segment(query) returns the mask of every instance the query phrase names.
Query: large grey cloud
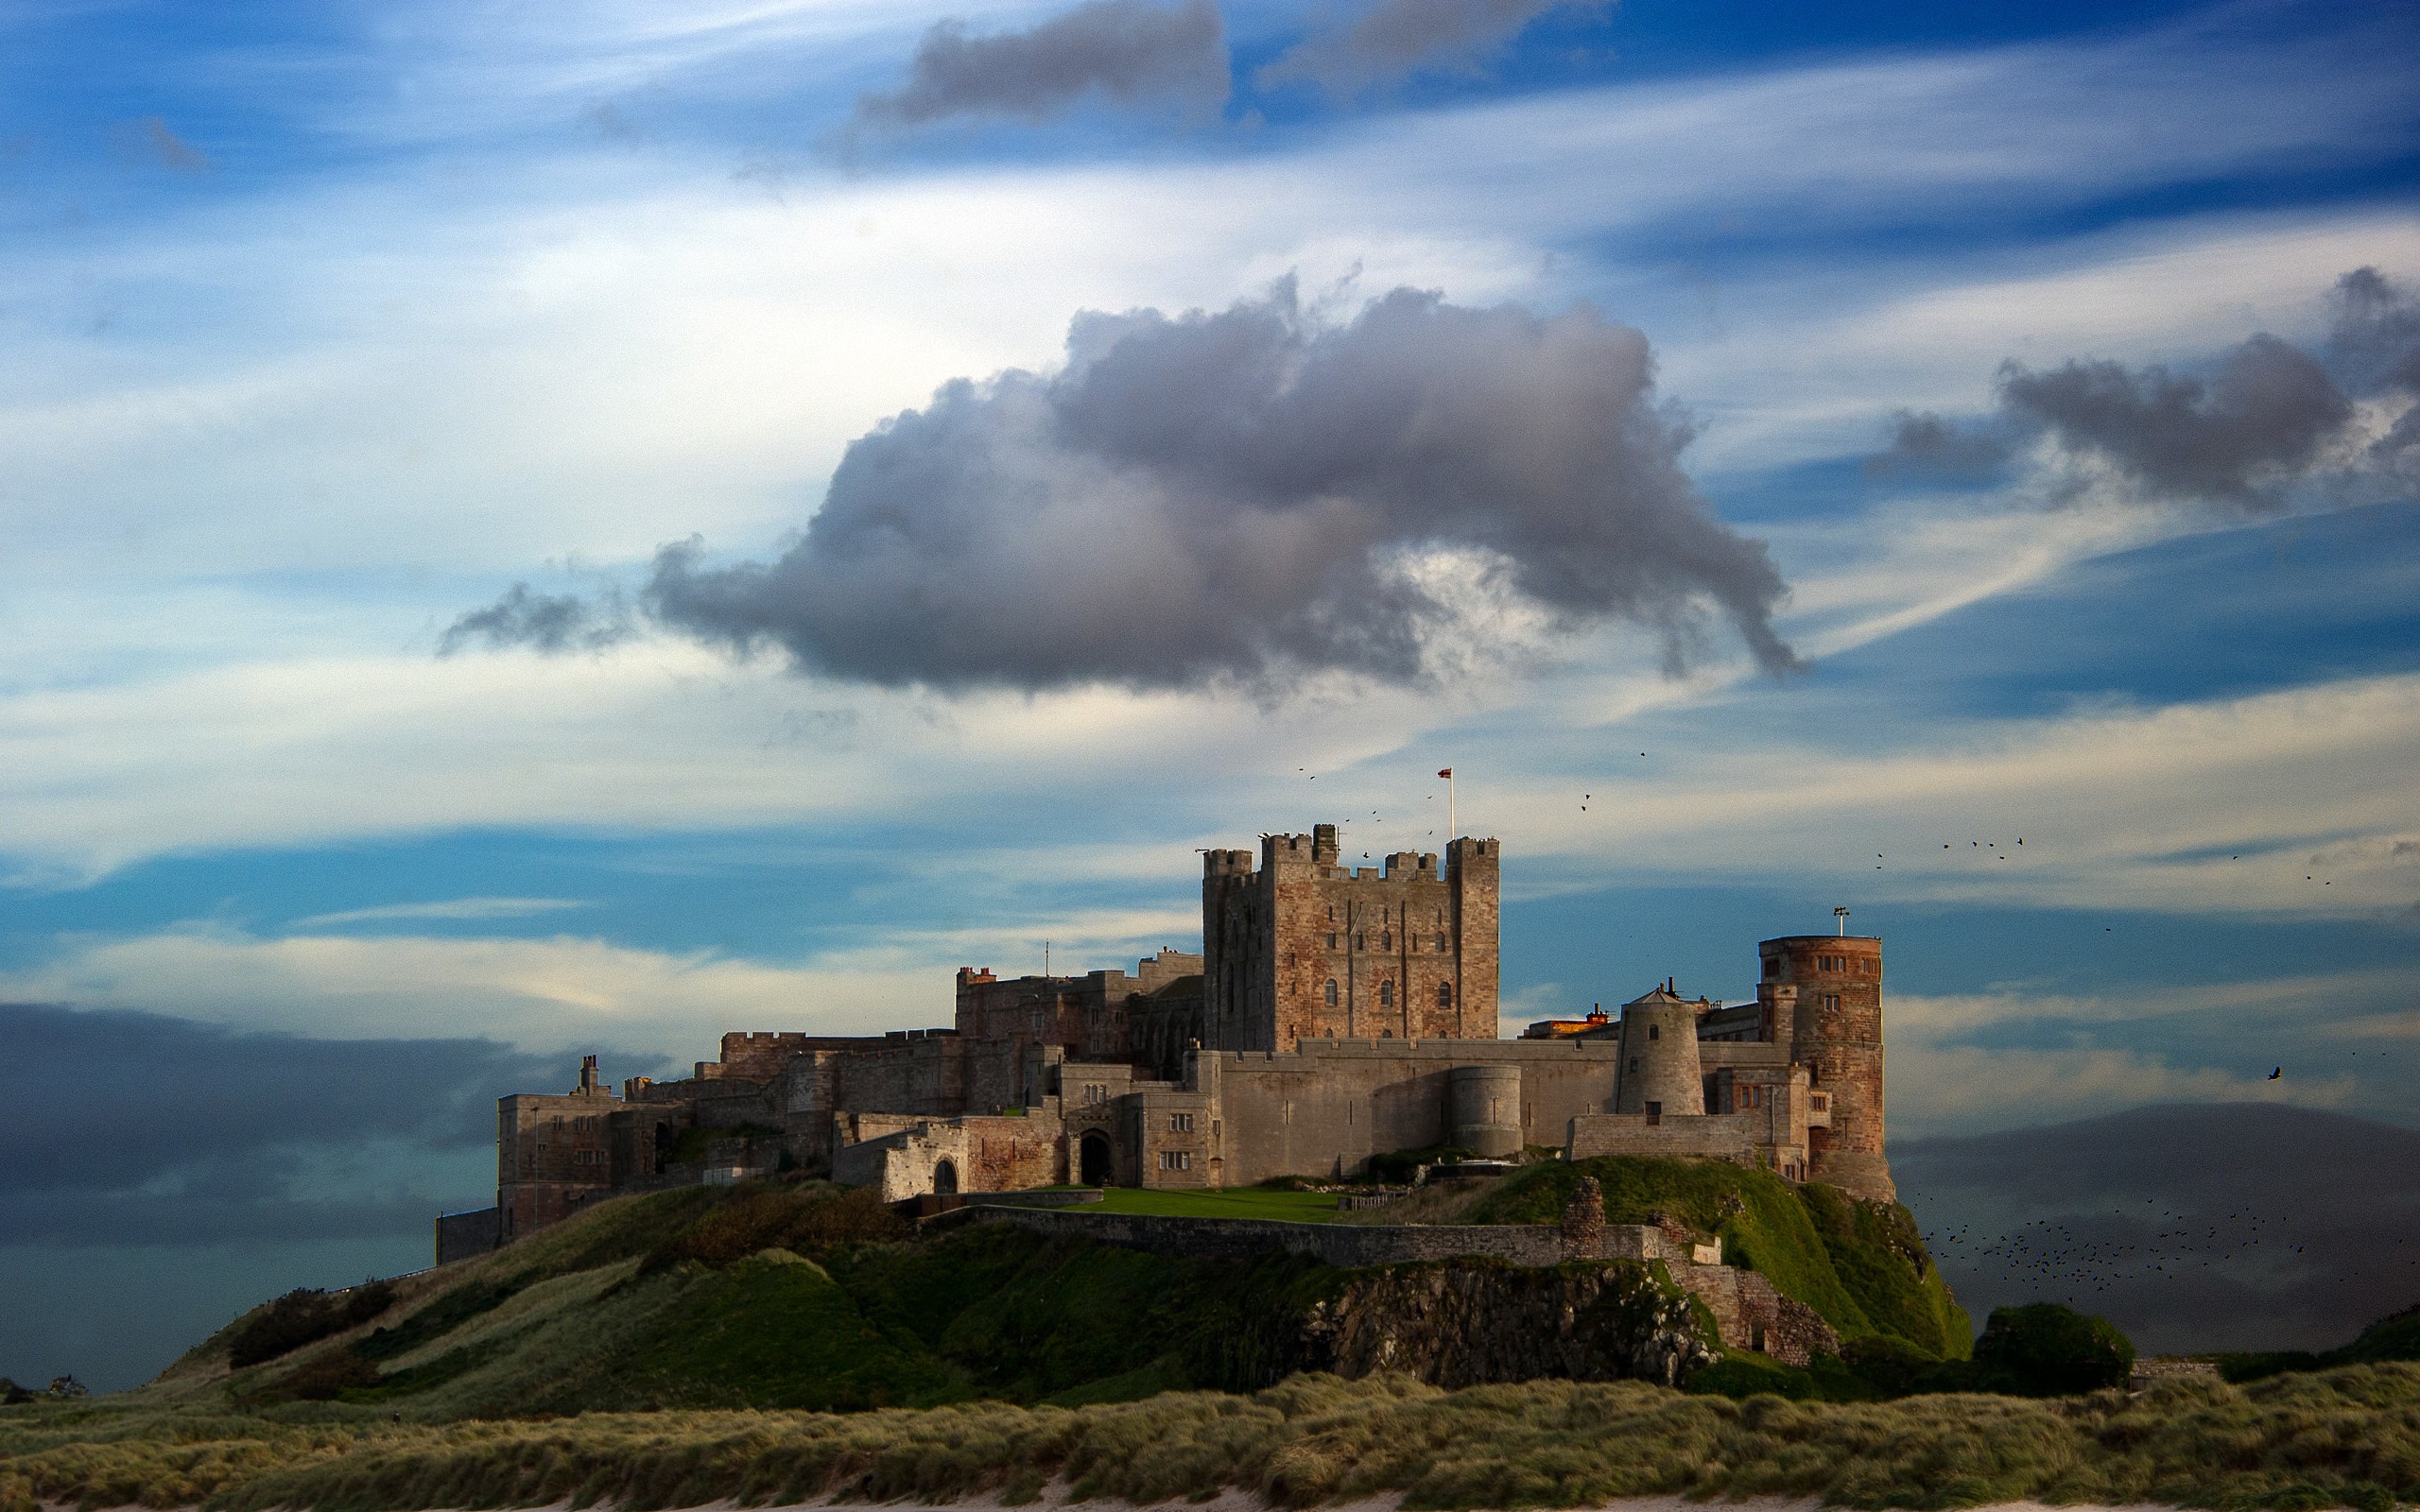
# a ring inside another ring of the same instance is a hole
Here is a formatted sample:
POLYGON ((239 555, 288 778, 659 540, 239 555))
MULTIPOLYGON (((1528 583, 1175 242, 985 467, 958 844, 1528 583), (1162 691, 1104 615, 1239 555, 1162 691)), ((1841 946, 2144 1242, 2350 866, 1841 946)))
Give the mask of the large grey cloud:
POLYGON ((1230 94, 1229 64, 1222 20, 1213 0, 1091 0, 1024 31, 976 34, 956 19, 936 23, 920 41, 910 60, 908 79, 897 91, 860 97, 852 129, 908 129, 959 117, 992 117, 1038 122, 1057 116, 1093 97, 1127 107, 1172 104, 1195 112, 1215 112, 1230 94))
MULTIPOLYGON (((2050 441, 2058 457, 2097 463, 2143 495, 2251 512, 2283 507, 2298 486, 2312 484, 2341 491, 2366 479, 2420 481, 2420 410, 2410 410, 2349 459, 2342 445, 2359 418, 2358 399, 2420 391, 2420 307, 2375 268, 2344 274, 2334 289, 2335 321, 2327 343, 2315 353, 2262 333, 2223 352, 2202 372, 2076 359, 2042 371, 2012 360, 2000 367, 1996 413, 1963 425, 1936 414, 1904 412, 1896 418, 1891 446, 1871 464, 1876 472, 1990 475, 2050 441)), ((2054 496, 2073 500, 2083 489, 2071 473, 2050 483, 2054 496)))
POLYGON ((1313 82, 1340 94, 1350 94, 1427 72, 1475 72, 1485 65, 1531 23, 1551 12, 1600 13, 1610 9, 1610 0, 1377 0, 1348 20, 1322 28, 1258 73, 1257 80, 1264 88, 1294 81, 1313 82))
POLYGON ((2149 1351, 2322 1348, 2345 1342, 2366 1323, 2420 1300, 2420 1131, 2362 1119, 2271 1104, 2150 1107, 2085 1121, 1964 1138, 1893 1143, 1891 1155, 1902 1196, 1927 1231, 1943 1275, 1979 1325, 1991 1306, 2057 1299, 2110 1317, 2149 1351))
MULTIPOLYGON (((1770 622, 1786 588, 1762 545, 1724 526, 1678 465, 1691 427, 1656 398, 1647 338, 1582 305, 1547 318, 1512 306, 1460 308, 1435 295, 1397 288, 1342 321, 1319 318, 1288 284, 1219 312, 1083 314, 1073 322, 1063 369, 954 381, 851 445, 802 541, 774 561, 712 567, 695 541, 664 549, 642 600, 665 626, 740 650, 778 646, 804 670, 881 684, 1039 689, 1092 682, 1172 689, 1226 680, 1267 686, 1317 670, 1414 682, 1438 673, 1441 644, 1483 648, 1508 611, 1570 630, 1617 619, 1651 627, 1675 667, 1696 653, 1713 618, 1726 619, 1768 669, 1796 664, 1770 622)), ((518 635, 511 613, 466 615, 456 630, 490 644, 553 644, 553 617, 518 635)))
MULTIPOLYGON (((0 1003, 0 1106, 9 1108, 7 1159, 0 1160, 0 1244, 177 1245, 424 1233, 439 1199, 393 1190, 329 1190, 326 1174, 371 1145, 432 1156, 484 1147, 493 1141, 494 1098, 507 1092, 569 1085, 570 1057, 540 1058, 481 1040, 318 1040, 275 1033, 244 1033, 157 1013, 0 1003)), ((465 1203, 481 1195, 476 1188, 441 1196, 465 1203)))

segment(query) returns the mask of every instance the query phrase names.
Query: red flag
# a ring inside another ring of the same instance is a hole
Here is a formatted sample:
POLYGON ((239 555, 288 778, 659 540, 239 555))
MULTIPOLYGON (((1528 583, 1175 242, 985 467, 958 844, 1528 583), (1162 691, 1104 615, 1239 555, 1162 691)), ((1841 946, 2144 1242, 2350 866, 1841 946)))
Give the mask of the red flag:
POLYGON ((1442 769, 1437 774, 1439 778, 1449 780, 1453 777, 1453 772, 1450 767, 1442 769))

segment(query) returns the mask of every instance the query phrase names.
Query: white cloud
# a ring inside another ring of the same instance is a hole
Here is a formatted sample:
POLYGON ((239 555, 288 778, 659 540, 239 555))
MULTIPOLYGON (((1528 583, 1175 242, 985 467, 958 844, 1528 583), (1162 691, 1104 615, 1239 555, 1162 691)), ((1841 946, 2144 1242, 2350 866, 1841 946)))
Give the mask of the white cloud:
POLYGON ((473 897, 445 901, 381 905, 318 915, 294 920, 291 928, 321 927, 358 922, 400 920, 480 920, 519 918, 589 906, 584 901, 545 898, 473 897))
POLYGON ((1007 976, 1043 970, 1046 936, 1059 974, 1126 966, 1165 945, 1194 946, 1198 912, 1133 906, 1051 913, 1046 924, 1020 914, 988 925, 889 930, 798 962, 756 961, 709 950, 665 953, 567 933, 540 937, 341 935, 319 929, 341 921, 523 918, 561 900, 473 899, 445 903, 356 910, 297 921, 313 932, 267 935, 201 920, 131 937, 65 936, 48 961, 0 974, 0 1001, 68 1002, 80 1008, 130 1007, 213 1022, 326 1038, 489 1038, 548 1053, 575 1044, 684 1059, 714 1058, 717 1036, 735 1028, 859 1035, 953 1022, 953 970, 960 964, 997 968, 1007 976))
POLYGON ((592 937, 510 938, 368 937, 319 935, 267 938, 201 924, 132 938, 76 940, 46 964, 0 975, 0 996, 95 1007, 134 1007, 213 1022, 332 1038, 493 1038, 536 1052, 584 1044, 622 1052, 713 1059, 718 1034, 735 1028, 855 1034, 950 1021, 948 971, 880 971, 775 966, 700 952, 671 954, 630 948, 592 937))

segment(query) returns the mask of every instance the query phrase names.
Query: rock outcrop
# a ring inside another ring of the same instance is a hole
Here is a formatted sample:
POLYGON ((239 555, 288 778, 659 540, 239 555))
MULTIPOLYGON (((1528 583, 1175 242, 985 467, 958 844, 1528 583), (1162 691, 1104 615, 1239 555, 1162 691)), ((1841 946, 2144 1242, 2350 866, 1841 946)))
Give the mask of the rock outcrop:
POLYGON ((1459 1260, 1345 1271, 1337 1286, 1313 1301, 1274 1305, 1250 1328, 1212 1346, 1232 1386, 1257 1387, 1297 1371, 1322 1371, 1350 1378, 1397 1370, 1446 1388, 1552 1377, 1587 1381, 1636 1379, 1670 1385, 1713 1357, 1685 1297, 1667 1295, 1645 1265, 1620 1262, 1578 1262, 1551 1267, 1525 1267, 1480 1260, 1459 1260))

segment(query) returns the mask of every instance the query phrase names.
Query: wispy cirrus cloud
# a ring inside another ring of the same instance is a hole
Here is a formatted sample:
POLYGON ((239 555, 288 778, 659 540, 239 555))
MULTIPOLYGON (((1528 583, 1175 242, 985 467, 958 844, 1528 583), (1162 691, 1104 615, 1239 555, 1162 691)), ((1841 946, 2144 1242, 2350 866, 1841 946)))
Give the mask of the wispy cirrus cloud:
POLYGON ((316 915, 293 920, 292 928, 319 928, 363 922, 427 920, 479 920, 526 918, 590 906, 585 901, 545 898, 470 897, 451 900, 383 905, 316 915))

